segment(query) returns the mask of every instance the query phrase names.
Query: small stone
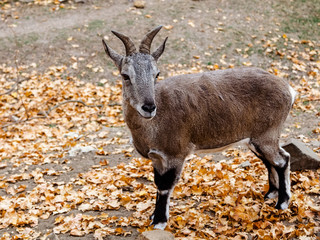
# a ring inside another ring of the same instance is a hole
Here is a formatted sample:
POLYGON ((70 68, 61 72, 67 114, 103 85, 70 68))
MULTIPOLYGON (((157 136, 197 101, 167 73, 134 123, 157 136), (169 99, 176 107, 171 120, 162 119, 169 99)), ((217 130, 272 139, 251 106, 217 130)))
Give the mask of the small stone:
POLYGON ((64 137, 77 138, 79 137, 79 134, 76 132, 68 132, 70 133, 66 133, 64 136, 64 137))
POLYGON ((137 237, 136 240, 174 240, 174 237, 170 232, 162 230, 154 230, 152 231, 148 231, 144 232, 137 237))
POLYGON ((251 166, 251 163, 248 161, 246 161, 242 163, 239 165, 239 168, 246 168, 251 166))
POLYGON ((145 8, 145 1, 137 0, 135 1, 134 2, 134 7, 139 8, 145 8))
POLYGON ((77 145, 73 147, 68 151, 69 156, 73 157, 79 155, 77 154, 86 153, 92 151, 96 151, 96 148, 92 146, 83 146, 77 145))
POLYGON ((304 144, 301 142, 295 139, 290 139, 283 145, 281 146, 291 155, 290 166, 291 171, 296 171, 308 169, 316 169, 320 168, 320 160, 319 156, 304 144))

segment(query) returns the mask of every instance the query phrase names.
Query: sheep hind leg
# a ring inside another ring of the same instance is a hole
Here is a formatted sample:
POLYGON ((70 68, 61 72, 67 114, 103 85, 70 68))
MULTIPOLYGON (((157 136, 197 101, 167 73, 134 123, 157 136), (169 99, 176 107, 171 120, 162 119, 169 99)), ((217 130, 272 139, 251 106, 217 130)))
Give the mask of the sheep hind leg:
POLYGON ((280 147, 279 154, 285 162, 286 163, 282 166, 278 166, 275 168, 279 177, 279 194, 278 201, 276 205, 277 210, 278 209, 284 209, 288 208, 291 195, 290 189, 291 185, 290 176, 290 154, 280 147))
POLYGON ((288 207, 291 195, 290 190, 290 155, 285 150, 280 147, 278 143, 273 146, 259 145, 253 142, 250 142, 250 148, 254 153, 257 156, 263 161, 266 166, 268 170, 269 184, 269 189, 265 196, 265 199, 278 197, 278 201, 276 205, 276 209, 285 209, 288 207))
POLYGON ((278 197, 279 181, 278 175, 275 169, 265 158, 260 149, 257 145, 250 142, 248 146, 249 146, 249 148, 258 158, 262 160, 268 171, 268 178, 269 188, 267 193, 265 194, 264 199, 271 199, 276 198, 278 197))
POLYGON ((265 161, 263 161, 268 170, 268 174, 269 188, 267 193, 265 194, 264 199, 271 199, 276 198, 278 197, 279 189, 279 178, 278 174, 276 170, 269 162, 265 161))

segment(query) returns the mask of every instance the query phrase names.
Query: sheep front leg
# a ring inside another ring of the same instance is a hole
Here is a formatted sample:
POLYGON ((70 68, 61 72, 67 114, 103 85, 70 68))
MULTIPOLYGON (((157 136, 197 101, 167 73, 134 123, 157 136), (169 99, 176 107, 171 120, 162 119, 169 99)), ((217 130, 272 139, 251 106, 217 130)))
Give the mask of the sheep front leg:
POLYGON ((157 194, 156 204, 154 212, 151 218, 152 218, 152 225, 153 223, 155 229, 159 229, 163 230, 166 227, 168 218, 169 218, 169 213, 170 197, 173 191, 175 184, 178 180, 179 174, 178 174, 176 169, 174 168, 171 169, 162 174, 159 173, 155 167, 154 169, 154 175, 155 183, 158 189, 157 194))
POLYGON ((184 158, 178 158, 169 156, 162 152, 154 149, 151 149, 148 154, 148 157, 152 160, 154 169, 154 180, 157 187, 157 195, 156 204, 154 212, 151 217, 154 228, 163 230, 166 227, 169 216, 169 211, 170 197, 174 189, 175 185, 178 181, 183 167, 184 162, 184 158))

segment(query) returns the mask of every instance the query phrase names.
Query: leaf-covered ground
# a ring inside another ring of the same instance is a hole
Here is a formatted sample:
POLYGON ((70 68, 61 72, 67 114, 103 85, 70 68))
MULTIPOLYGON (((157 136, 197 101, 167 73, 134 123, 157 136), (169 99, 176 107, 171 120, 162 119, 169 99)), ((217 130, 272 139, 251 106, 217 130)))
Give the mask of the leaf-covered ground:
MULTIPOLYGON (((163 74, 160 80, 167 76, 243 66, 258 66, 288 80, 298 93, 297 99, 281 136, 282 143, 290 137, 298 138, 319 155, 320 151, 320 61, 319 57, 320 7, 315 1, 267 1, 267 3, 240 1, 148 1, 144 9, 135 9, 129 1, 92 1, 83 3, 39 0, 35 1, 1 1, 0 51, 0 239, 44 239, 55 236, 59 239, 134 239, 139 232, 151 229, 149 217, 154 208, 156 192, 151 162, 138 156, 129 141, 129 133, 124 124, 121 107, 121 82, 112 63, 104 55, 100 38, 106 39, 120 52, 122 47, 110 33, 111 28, 127 33, 138 41, 149 28, 163 23, 164 27, 155 43, 159 43, 163 37, 169 35, 169 40, 165 54, 159 64, 163 74), (91 151, 86 153, 77 153, 79 149, 91 151), (308 18, 303 14, 307 8, 309 12, 308 18)), ((291 172, 292 190, 292 200, 288 210, 274 210, 275 200, 264 201, 263 196, 267 189, 267 174, 262 162, 247 150, 238 148, 226 150, 223 154, 190 156, 180 180, 174 191, 167 230, 173 233, 177 239, 318 239, 320 235, 320 171, 291 172)))

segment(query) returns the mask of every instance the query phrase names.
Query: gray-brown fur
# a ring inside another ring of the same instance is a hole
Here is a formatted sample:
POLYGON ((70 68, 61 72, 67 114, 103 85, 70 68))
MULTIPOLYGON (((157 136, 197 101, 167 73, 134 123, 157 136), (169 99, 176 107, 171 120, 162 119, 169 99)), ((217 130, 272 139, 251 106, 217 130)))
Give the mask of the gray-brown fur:
POLYGON ((195 150, 219 148, 246 138, 258 138, 271 128, 280 128, 286 118, 291 107, 291 96, 286 82, 262 70, 254 68, 240 68, 227 70, 177 76, 161 81, 155 85, 155 101, 157 105, 157 115, 150 120, 142 118, 138 112, 129 105, 125 107, 125 119, 133 135, 134 143, 138 150, 146 158, 150 149, 157 149, 176 157, 184 157, 195 150), (149 138, 139 138, 145 132, 149 138))
POLYGON ((134 146, 141 155, 152 160, 155 171, 155 181, 158 188, 158 194, 155 211, 152 218, 156 228, 163 228, 168 218, 169 202, 170 196, 182 170, 185 158, 191 153, 200 150, 220 148, 244 139, 249 139, 249 148, 267 165, 269 176, 269 191, 265 197, 274 197, 279 195, 276 207, 284 209, 288 206, 290 197, 290 155, 279 147, 279 137, 282 126, 290 110, 294 98, 292 90, 285 81, 258 68, 245 68, 222 70, 211 72, 176 76, 156 83, 156 77, 159 71, 155 63, 164 50, 166 41, 154 52, 150 54, 150 46, 153 38, 160 29, 159 27, 147 33, 140 47, 140 52, 131 52, 125 56, 119 55, 104 43, 106 52, 113 60, 118 67, 123 77, 123 107, 125 120, 132 134, 134 146))

